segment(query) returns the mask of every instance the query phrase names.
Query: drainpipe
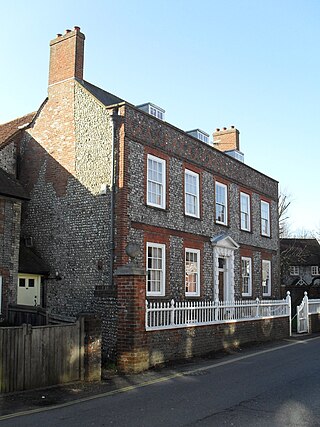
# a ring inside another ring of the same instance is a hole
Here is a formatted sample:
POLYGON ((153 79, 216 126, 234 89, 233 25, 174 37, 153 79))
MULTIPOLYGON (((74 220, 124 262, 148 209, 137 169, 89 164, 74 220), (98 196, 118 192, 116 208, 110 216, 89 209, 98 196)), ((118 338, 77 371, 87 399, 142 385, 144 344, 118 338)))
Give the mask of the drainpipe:
POLYGON ((111 228, 110 232, 111 236, 110 249, 110 281, 112 287, 113 285, 113 271, 114 259, 113 261, 114 255, 114 217, 115 195, 115 160, 114 162, 115 156, 115 132, 116 120, 118 117, 118 108, 113 110, 111 117, 111 123, 112 127, 111 132, 111 145, 112 143, 111 152, 111 199, 110 222, 110 228, 111 228))

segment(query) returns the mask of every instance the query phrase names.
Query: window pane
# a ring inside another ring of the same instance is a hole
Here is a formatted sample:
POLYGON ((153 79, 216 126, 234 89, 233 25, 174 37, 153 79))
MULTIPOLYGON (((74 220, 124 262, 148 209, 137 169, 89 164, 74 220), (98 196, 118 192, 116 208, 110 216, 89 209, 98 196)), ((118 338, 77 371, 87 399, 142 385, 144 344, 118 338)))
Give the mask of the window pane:
POLYGON ((164 290, 164 260, 163 245, 151 244, 147 244, 147 292, 152 293, 158 294, 162 294, 164 290))
POLYGON ((165 164, 163 160, 151 157, 149 156, 147 166, 147 203, 160 207, 164 207, 165 197, 164 193, 165 175, 165 164))
POLYGON ((242 263, 241 261, 242 269, 242 293, 247 295, 251 295, 251 285, 252 281, 251 274, 251 259, 249 258, 242 258, 242 263))
POLYGON ((224 224, 227 224, 227 188, 224 184, 216 183, 215 208, 215 218, 217 222, 220 222, 224 224))
POLYGON ((270 234, 270 208, 269 203, 262 201, 261 202, 261 233, 264 235, 269 236, 270 234))
POLYGON ((185 213, 191 215, 195 216, 199 216, 199 175, 187 170, 185 172, 185 213))
POLYGON ((250 229, 250 196, 244 193, 241 193, 240 197, 240 201, 241 221, 241 229, 249 231, 250 229))
POLYGON ((186 249, 185 256, 185 292, 199 295, 199 251, 195 250, 186 249))
POLYGON ((270 295, 271 291, 271 265, 270 261, 264 260, 262 262, 262 284, 263 294, 266 295, 270 295))

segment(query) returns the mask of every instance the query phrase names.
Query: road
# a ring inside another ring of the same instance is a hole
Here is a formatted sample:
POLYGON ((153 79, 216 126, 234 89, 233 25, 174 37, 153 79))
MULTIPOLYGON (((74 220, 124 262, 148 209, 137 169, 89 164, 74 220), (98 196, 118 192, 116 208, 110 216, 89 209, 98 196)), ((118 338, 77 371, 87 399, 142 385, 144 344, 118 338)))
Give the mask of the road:
POLYGON ((248 349, 218 360, 204 360, 175 369, 161 371, 150 380, 115 391, 105 393, 98 398, 65 404, 52 408, 42 408, 23 415, 0 417, 0 426, 11 427, 57 426, 62 427, 98 426, 135 427, 179 426, 184 427, 226 426, 307 427, 320 426, 320 335, 299 340, 285 340, 277 344, 248 349))

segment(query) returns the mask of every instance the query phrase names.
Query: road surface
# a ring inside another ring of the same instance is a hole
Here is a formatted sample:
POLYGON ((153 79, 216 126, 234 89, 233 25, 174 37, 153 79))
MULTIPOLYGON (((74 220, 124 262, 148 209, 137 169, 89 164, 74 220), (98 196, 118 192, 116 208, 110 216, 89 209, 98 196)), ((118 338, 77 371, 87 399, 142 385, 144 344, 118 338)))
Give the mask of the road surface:
POLYGON ((106 426, 127 427, 135 427, 180 426, 187 427, 223 426, 310 427, 320 426, 320 336, 314 336, 306 339, 285 340, 277 344, 247 349, 232 355, 216 360, 202 360, 197 363, 159 372, 147 380, 136 384, 128 384, 124 387, 104 393, 100 396, 67 403, 51 408, 41 408, 22 414, 21 413, 0 417, 0 427, 33 427, 37 426, 54 427, 106 426))

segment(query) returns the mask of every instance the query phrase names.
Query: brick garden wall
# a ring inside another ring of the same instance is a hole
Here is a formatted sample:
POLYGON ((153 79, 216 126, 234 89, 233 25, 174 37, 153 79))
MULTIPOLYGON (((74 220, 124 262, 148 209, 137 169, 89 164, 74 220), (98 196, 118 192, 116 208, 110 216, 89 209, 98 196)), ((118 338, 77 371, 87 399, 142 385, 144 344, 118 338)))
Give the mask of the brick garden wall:
POLYGON ((149 357, 149 364, 152 366, 169 361, 189 358, 223 350, 228 350, 241 347, 245 344, 262 342, 281 339, 285 338, 289 336, 289 319, 286 317, 282 318, 251 321, 185 328, 171 330, 153 331, 146 332, 148 345, 149 357))
POLYGON ((263 342, 285 338, 289 336, 289 317, 262 319, 254 321, 233 322, 213 325, 171 329, 164 329, 156 331, 145 331, 145 298, 146 292, 144 271, 131 265, 127 265, 118 269, 115 274, 115 280, 117 288, 118 302, 118 314, 119 318, 118 327, 117 358, 117 366, 120 372, 126 373, 131 372, 139 372, 154 366, 171 361, 205 355, 210 353, 237 348, 249 343, 263 342))

